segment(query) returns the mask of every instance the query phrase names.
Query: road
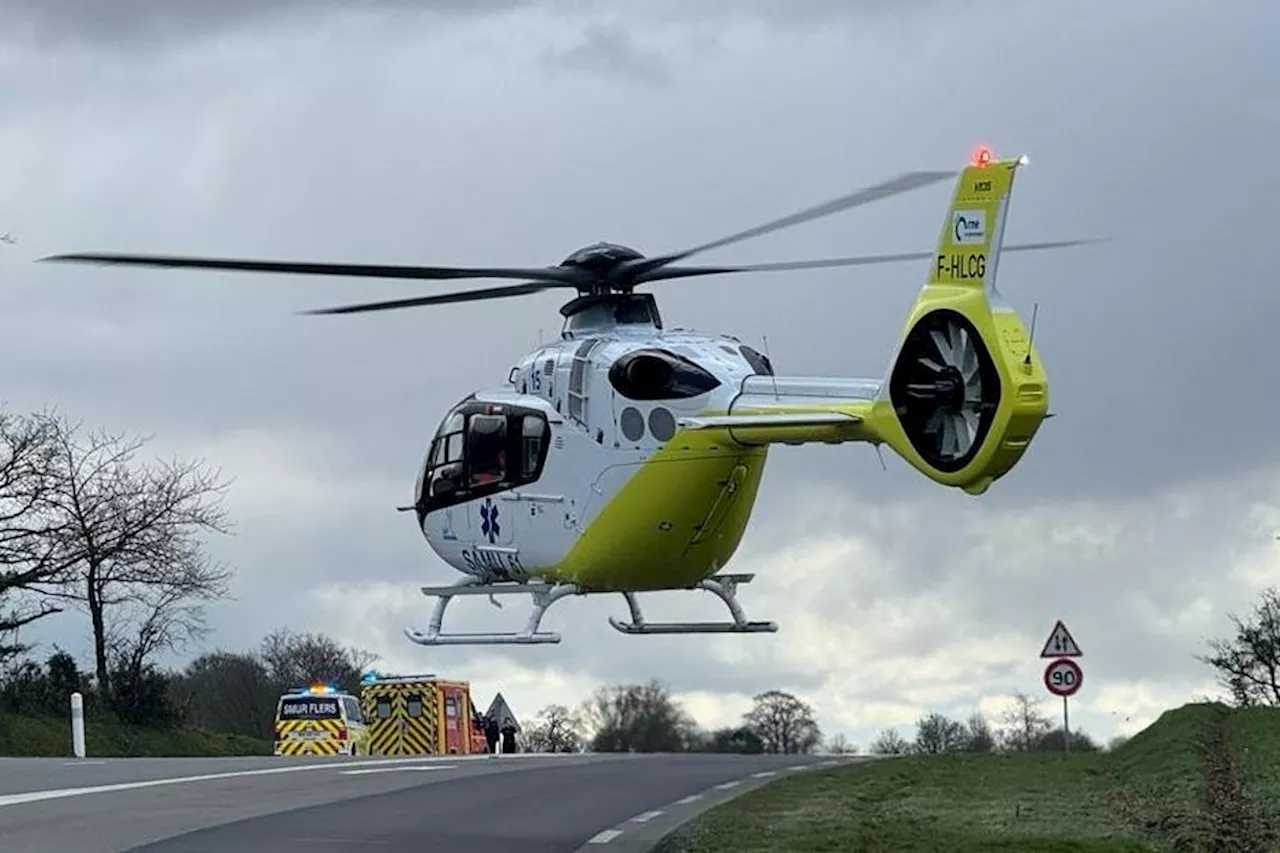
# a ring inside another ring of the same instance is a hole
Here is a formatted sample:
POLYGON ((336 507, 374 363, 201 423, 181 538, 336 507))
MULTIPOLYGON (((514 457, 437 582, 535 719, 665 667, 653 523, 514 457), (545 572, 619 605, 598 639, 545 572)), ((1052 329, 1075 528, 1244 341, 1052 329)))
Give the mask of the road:
POLYGON ((749 788, 785 775, 852 758, 708 755, 605 755, 574 756, 524 755, 493 757, 283 759, 270 757, 211 759, 0 759, 0 848, 6 853, 227 853, 357 853, 440 848, 459 853, 572 853, 580 849, 616 853, 643 851, 679 821, 749 788))

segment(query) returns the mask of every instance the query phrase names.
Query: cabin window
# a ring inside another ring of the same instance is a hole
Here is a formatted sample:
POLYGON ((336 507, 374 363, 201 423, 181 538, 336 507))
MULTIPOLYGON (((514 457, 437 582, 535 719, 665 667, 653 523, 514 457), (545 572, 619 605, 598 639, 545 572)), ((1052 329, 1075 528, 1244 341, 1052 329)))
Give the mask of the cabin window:
POLYGON ((570 371, 568 394, 568 415, 585 426, 587 422, 586 412, 587 402, 585 391, 587 372, 590 366, 589 355, 592 350, 599 342, 595 339, 588 339, 580 344, 573 356, 570 371))
POLYGON ((546 421, 537 416, 527 415, 522 418, 521 433, 521 477, 535 477, 543 455, 548 429, 546 421))
POLYGON ((407 707, 408 717, 415 718, 422 716, 422 711, 423 703, 421 697, 413 696, 407 700, 407 707))
POLYGON ((381 699, 377 701, 376 710, 376 714, 379 719, 386 719, 390 717, 391 713, 391 706, 389 700, 381 699))

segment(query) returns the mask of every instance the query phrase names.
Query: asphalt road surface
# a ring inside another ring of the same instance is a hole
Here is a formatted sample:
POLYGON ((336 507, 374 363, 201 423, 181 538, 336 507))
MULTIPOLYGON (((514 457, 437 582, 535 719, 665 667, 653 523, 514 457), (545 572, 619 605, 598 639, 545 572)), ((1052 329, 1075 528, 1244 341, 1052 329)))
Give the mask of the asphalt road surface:
POLYGON ((846 760, 819 756, 647 755, 517 756, 492 757, 283 759, 273 757, 217 759, 0 759, 0 849, 7 853, 258 853, 373 853, 428 849, 465 853, 570 853, 581 849, 617 853, 647 850, 662 834, 692 814, 780 776, 846 760))

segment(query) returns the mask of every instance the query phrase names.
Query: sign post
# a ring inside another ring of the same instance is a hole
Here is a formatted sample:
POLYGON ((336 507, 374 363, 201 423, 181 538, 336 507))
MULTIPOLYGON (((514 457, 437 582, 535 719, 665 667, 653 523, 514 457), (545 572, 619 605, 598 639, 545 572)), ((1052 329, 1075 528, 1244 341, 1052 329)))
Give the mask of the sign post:
POLYGON ((1082 657, 1082 652, 1069 632, 1062 620, 1058 620, 1045 643, 1040 654, 1041 659, 1051 658, 1043 673, 1043 683, 1049 692, 1062 698, 1063 708, 1063 722, 1064 752, 1068 752, 1070 744, 1069 715, 1068 701, 1081 687, 1083 680, 1083 670, 1073 658, 1082 657))

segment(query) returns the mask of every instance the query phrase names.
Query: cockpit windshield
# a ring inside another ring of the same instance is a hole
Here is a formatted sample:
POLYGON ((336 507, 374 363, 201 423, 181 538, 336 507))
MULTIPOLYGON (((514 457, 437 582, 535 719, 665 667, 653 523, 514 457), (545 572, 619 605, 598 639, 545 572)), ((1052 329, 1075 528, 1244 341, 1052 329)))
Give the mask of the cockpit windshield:
POLYGON ((535 410, 469 400, 456 407, 444 420, 434 440, 418 486, 417 507, 422 512, 535 481, 540 475, 545 460, 549 428, 545 415, 535 410))

